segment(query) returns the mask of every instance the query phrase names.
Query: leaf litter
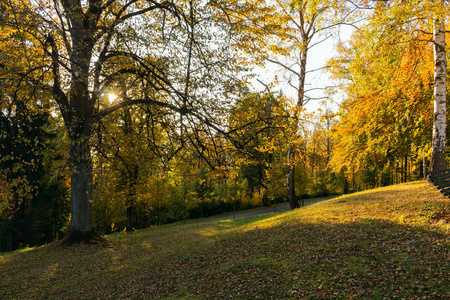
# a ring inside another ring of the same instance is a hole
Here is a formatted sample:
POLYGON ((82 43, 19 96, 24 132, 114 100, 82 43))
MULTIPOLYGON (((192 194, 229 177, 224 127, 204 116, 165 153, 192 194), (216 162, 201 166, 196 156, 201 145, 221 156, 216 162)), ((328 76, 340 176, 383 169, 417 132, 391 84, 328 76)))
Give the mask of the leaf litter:
POLYGON ((188 224, 147 229, 130 234, 122 233, 107 237, 109 243, 102 245, 82 245, 63 247, 55 243, 42 247, 0 256, 0 299, 39 299, 43 298, 74 299, 229 299, 314 299, 323 298, 346 299, 396 299, 435 299, 450 298, 450 227, 447 221, 450 201, 425 182, 421 181, 357 193, 286 213, 263 215, 249 218, 204 224, 188 224))

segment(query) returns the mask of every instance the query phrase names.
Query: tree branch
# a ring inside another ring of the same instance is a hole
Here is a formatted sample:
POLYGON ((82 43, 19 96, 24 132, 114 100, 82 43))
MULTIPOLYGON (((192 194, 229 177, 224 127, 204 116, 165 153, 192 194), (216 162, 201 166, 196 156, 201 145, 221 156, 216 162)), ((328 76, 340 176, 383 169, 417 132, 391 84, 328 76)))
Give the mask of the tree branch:
POLYGON ((278 65, 284 68, 284 69, 289 71, 294 74, 298 76, 300 76, 299 73, 294 70, 286 65, 278 61, 270 59, 271 58, 266 58, 266 60, 270 62, 278 65))

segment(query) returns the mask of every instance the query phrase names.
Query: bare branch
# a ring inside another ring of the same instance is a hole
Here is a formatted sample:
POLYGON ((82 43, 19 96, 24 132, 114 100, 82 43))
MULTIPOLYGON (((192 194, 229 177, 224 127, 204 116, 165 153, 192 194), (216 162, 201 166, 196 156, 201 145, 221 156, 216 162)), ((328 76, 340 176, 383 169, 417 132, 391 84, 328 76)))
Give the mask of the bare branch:
POLYGON ((325 38, 309 46, 309 49, 313 48, 315 46, 320 44, 324 42, 333 36, 331 35, 327 35, 325 38))
POLYGON ((312 73, 326 69, 331 68, 329 67, 331 66, 327 65, 316 69, 310 70, 305 73, 309 74, 307 73, 312 73))
POLYGON ((168 108, 176 112, 182 113, 181 112, 181 110, 177 107, 168 103, 150 99, 135 99, 133 100, 126 100, 120 103, 114 105, 101 111, 94 115, 93 116, 90 121, 91 124, 116 111, 122 108, 139 104, 152 105, 168 108))
POLYGON ((266 58, 266 60, 270 62, 278 65, 284 68, 284 69, 289 71, 294 74, 298 76, 300 76, 299 73, 294 70, 286 65, 278 61, 270 59, 271 58, 266 58))

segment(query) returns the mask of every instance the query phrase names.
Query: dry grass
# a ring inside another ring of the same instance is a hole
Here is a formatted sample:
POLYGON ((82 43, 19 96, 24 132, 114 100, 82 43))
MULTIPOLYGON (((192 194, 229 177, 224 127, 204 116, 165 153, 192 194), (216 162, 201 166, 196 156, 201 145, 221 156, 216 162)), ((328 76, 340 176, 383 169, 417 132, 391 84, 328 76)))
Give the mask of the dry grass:
POLYGON ((81 245, 65 248, 56 244, 0 256, 0 299, 155 299, 213 299, 236 298, 244 299, 267 298, 345 299, 420 298, 450 298, 450 201, 425 182, 414 182, 350 195, 290 212, 205 224, 188 224, 143 230, 130 234, 117 234, 109 236, 107 245, 81 245))

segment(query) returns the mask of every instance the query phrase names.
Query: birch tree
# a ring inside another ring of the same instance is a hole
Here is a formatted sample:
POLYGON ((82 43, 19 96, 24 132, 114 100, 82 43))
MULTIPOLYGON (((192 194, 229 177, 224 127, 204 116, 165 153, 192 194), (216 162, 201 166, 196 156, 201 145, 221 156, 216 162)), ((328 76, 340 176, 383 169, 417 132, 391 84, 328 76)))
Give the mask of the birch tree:
POLYGON ((436 17, 434 23, 434 33, 433 37, 434 43, 434 122, 433 127, 432 150, 431 156, 430 171, 446 169, 447 165, 446 160, 446 136, 447 120, 446 108, 447 104, 446 97, 446 85, 447 67, 445 43, 445 5, 444 0, 438 2, 436 17))

